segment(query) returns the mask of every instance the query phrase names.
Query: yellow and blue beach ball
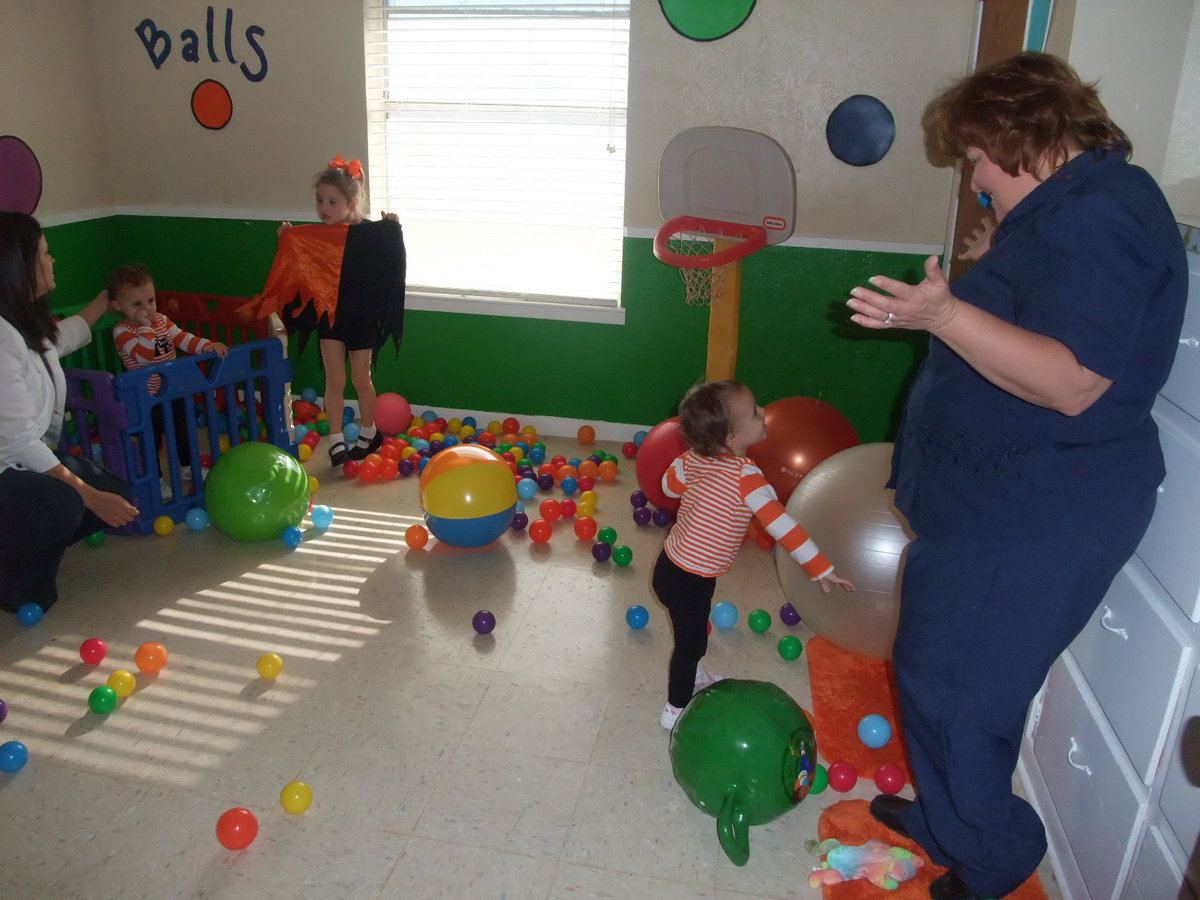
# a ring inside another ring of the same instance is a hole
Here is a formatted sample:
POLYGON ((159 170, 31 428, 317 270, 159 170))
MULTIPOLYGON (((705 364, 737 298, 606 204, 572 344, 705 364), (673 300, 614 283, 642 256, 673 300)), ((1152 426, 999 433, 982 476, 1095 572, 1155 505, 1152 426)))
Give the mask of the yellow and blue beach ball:
POLYGON ((481 547, 499 538, 510 526, 518 501, 513 473, 505 461, 495 452, 478 444, 449 446, 429 459, 420 475, 420 499, 428 529, 442 542, 462 548, 481 547))

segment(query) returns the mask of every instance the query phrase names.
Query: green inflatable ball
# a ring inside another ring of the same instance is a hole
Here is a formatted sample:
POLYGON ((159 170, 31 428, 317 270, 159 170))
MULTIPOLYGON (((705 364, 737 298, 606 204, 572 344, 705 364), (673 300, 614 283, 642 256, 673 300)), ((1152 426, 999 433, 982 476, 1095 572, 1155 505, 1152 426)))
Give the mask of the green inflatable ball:
POLYGON ((693 804, 717 818, 717 839, 732 863, 745 866, 749 858, 749 826, 768 823, 791 809, 811 791, 816 772, 817 761, 816 741, 812 727, 802 708, 780 687, 767 682, 725 679, 694 696, 676 723, 670 738, 670 754, 675 778, 693 804))
POLYGON ((307 473, 297 459, 275 445, 258 442, 247 442, 235 446, 221 455, 212 468, 204 485, 205 501, 211 524, 223 533, 236 540, 250 542, 280 539, 285 528, 300 525, 307 510, 310 497, 310 485, 307 473))

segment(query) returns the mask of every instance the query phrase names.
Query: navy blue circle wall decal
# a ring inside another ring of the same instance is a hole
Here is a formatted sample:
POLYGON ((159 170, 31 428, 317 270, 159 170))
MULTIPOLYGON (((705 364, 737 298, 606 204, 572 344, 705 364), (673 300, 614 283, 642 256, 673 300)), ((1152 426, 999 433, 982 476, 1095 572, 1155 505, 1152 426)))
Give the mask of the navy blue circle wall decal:
POLYGON ((829 147, 834 156, 843 162, 855 166, 868 166, 879 162, 887 153, 895 139, 895 121, 889 109, 875 97, 859 94, 850 97, 840 103, 829 116, 826 126, 826 136, 829 147))

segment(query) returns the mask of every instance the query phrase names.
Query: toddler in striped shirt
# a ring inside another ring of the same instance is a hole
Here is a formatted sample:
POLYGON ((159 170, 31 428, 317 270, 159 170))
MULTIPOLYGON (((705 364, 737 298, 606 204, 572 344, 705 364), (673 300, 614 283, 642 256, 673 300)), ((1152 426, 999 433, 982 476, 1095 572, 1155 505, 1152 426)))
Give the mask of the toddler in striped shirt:
POLYGON ((669 665, 668 700, 660 716, 660 725, 670 730, 693 694, 722 678, 699 666, 707 648, 707 625, 717 577, 727 572, 742 544, 752 516, 827 594, 833 586, 854 591, 853 583, 834 574, 834 568, 803 529, 787 513, 759 467, 746 455, 749 447, 767 438, 765 415, 749 388, 737 381, 719 381, 693 386, 679 403, 680 431, 689 449, 674 460, 663 475, 662 486, 668 496, 681 498, 677 519, 656 562, 651 587, 672 621, 674 646, 669 665))
MULTIPOLYGON (((182 330, 169 317, 157 312, 154 281, 147 269, 139 264, 118 267, 109 277, 107 287, 110 307, 124 317, 112 330, 117 351, 126 369, 131 370, 176 359, 176 349, 191 354, 214 352, 222 358, 229 352, 225 344, 203 338, 182 330)), ((182 401, 170 402, 182 478, 192 481, 191 460, 185 405, 182 401)), ((152 422, 157 447, 162 445, 165 430, 163 407, 160 403, 152 408, 152 422)), ((161 386, 161 376, 155 375, 148 380, 147 386, 150 394, 157 394, 161 386)), ((163 498, 170 495, 169 483, 163 482, 163 498)))

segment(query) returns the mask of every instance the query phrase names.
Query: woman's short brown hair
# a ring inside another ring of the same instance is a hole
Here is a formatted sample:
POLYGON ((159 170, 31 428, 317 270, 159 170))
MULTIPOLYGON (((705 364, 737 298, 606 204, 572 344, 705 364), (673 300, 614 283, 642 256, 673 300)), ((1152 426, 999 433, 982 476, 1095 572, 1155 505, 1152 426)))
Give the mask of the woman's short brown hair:
POLYGON ((1066 62, 1050 54, 1027 52, 1007 58, 959 80, 930 103, 923 118, 927 147, 936 161, 944 163, 964 157, 967 147, 978 147, 1005 172, 1015 177, 1021 169, 1036 173, 1044 160, 1055 170, 1075 151, 1101 148, 1128 153, 1131 149, 1130 139, 1114 124, 1100 100, 1094 83, 1084 83, 1066 62))
POLYGON ((700 455, 714 457, 725 452, 733 426, 729 408, 729 400, 748 389, 739 381, 728 380, 699 384, 690 389, 681 400, 679 406, 680 431, 688 447, 700 455))

